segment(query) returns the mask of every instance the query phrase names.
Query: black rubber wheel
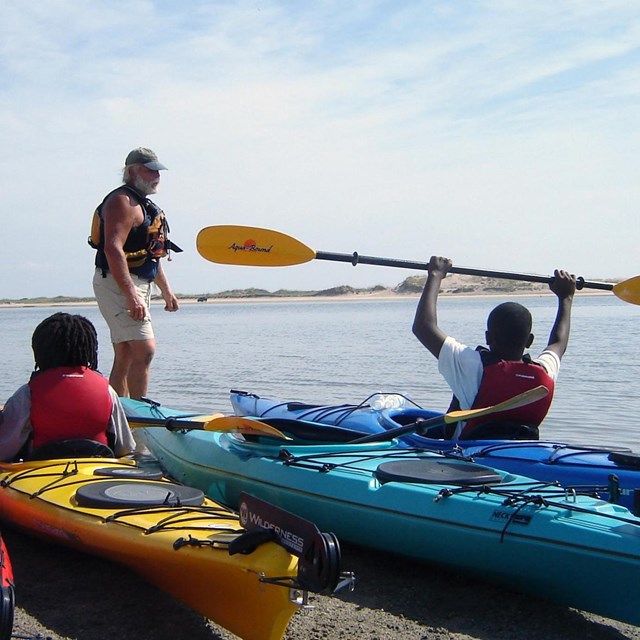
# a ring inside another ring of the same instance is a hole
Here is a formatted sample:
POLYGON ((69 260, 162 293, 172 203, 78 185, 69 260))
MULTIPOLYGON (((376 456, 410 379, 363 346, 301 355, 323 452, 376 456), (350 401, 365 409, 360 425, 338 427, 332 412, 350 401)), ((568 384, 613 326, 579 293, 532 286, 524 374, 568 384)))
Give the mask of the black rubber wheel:
POLYGON ((337 536, 333 532, 321 533, 325 539, 327 550, 327 558, 326 568, 324 573, 326 580, 326 593, 331 594, 338 584, 340 578, 341 560, 341 550, 337 536))
POLYGON ((301 588, 315 593, 326 594, 332 593, 338 583, 340 575, 340 549, 338 540, 333 533, 325 533, 319 532, 312 544, 303 556, 299 558, 298 569, 298 581, 301 588))
POLYGON ((0 588, 0 640, 8 640, 12 637, 15 605, 14 588, 10 586, 0 588))

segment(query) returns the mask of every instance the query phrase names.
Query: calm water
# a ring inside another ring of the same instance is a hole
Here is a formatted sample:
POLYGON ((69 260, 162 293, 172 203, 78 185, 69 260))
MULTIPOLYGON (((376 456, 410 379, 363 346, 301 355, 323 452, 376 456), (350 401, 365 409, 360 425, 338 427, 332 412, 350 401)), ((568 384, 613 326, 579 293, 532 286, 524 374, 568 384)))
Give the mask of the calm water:
MULTIPOLYGON (((358 402, 374 391, 398 391, 425 407, 445 410, 449 400, 449 391, 438 375, 436 361, 410 333, 416 299, 391 301, 186 304, 177 314, 165 313, 159 305, 152 308, 159 348, 153 367, 149 396, 169 406, 206 411, 231 411, 227 392, 234 387, 267 396, 321 403, 358 402)), ((640 450, 640 363, 640 307, 625 303, 612 296, 576 296, 570 346, 563 360, 554 403, 542 431, 545 437, 567 441, 618 444, 640 450)), ((32 366, 30 336, 37 323, 58 308, 0 308, 5 365, 0 375, 0 402, 4 402, 19 385, 28 379, 32 366)), ((443 298, 439 307, 439 323, 450 334, 472 346, 483 342, 486 315, 501 299, 483 297, 471 299, 443 298)), ((555 297, 544 296, 522 298, 534 315, 534 354, 544 347, 555 313, 555 297)), ((95 323, 101 340, 100 369, 108 375, 112 356, 106 328, 96 306, 59 309, 86 315, 95 323)))

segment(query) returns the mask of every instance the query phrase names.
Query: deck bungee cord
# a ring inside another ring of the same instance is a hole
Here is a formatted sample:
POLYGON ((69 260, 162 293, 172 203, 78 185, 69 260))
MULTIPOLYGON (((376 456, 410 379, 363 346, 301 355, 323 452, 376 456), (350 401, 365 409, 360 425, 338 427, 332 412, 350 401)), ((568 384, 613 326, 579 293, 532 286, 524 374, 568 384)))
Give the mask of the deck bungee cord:
POLYGON ((247 640, 275 640, 281 638, 292 615, 308 602, 309 591, 330 595, 339 588, 353 587, 355 579, 352 573, 341 570, 341 550, 335 534, 322 532, 311 522, 250 495, 243 496, 244 511, 235 511, 206 497, 203 491, 175 481, 148 466, 139 466, 130 459, 72 458, 30 462, 4 463, 0 464, 0 511, 16 526, 38 536, 52 537, 57 542, 120 562, 129 567, 203 615, 247 640), (235 604, 241 596, 248 599, 247 609, 237 610, 235 604), (298 546, 293 546, 278 531, 288 531, 298 546))
MULTIPOLYGON (((577 496, 598 497, 598 492, 610 488, 602 486, 561 486, 559 482, 545 482, 530 480, 509 483, 508 479, 489 484, 470 484, 462 486, 446 487, 440 490, 434 500, 436 502, 444 498, 465 493, 490 494, 504 498, 503 506, 524 505, 530 504, 540 507, 553 507, 581 513, 592 514, 640 528, 640 520, 608 512, 597 512, 592 509, 582 507, 572 502, 577 496)), ((380 460, 402 460, 434 462, 432 455, 419 457, 424 451, 420 449, 405 449, 388 452, 372 451, 361 453, 350 451, 328 452, 298 456, 293 455, 285 449, 281 449, 280 460, 284 465, 316 470, 322 474, 341 469, 351 469, 371 474, 371 468, 362 465, 367 461, 380 460), (337 462, 327 462, 327 458, 337 462), (348 459, 342 463, 339 459, 348 459)), ((442 457, 451 460, 459 460, 480 468, 487 468, 474 463, 472 459, 461 459, 446 452, 442 457)), ((441 484, 448 484, 444 479, 441 484)))

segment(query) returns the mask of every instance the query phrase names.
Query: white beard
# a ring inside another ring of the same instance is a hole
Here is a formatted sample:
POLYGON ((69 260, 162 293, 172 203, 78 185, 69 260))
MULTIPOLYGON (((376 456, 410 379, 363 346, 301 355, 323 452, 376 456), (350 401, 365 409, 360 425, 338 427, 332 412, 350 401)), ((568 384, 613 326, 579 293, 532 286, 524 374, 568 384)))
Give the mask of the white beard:
POLYGON ((156 193, 158 188, 158 182, 154 180, 155 181, 145 181, 139 174, 134 181, 134 185, 135 189, 145 196, 156 193))

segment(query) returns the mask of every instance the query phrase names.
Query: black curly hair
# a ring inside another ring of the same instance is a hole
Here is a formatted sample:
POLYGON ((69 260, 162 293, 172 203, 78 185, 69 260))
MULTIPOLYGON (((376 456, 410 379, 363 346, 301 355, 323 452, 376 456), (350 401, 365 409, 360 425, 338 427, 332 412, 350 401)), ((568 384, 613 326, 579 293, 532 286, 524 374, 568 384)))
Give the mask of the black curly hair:
POLYGON ((503 347, 512 348, 520 348, 524 349, 528 346, 527 342, 532 330, 532 316, 528 309, 519 303, 511 302, 505 302, 494 308, 489 315, 487 323, 487 329, 492 332, 494 340, 503 347))
POLYGON ((32 345, 35 361, 35 370, 39 371, 62 366, 85 366, 93 370, 97 370, 98 364, 98 342, 96 329, 92 323, 84 316, 58 312, 43 320, 36 328, 32 337, 32 345))

